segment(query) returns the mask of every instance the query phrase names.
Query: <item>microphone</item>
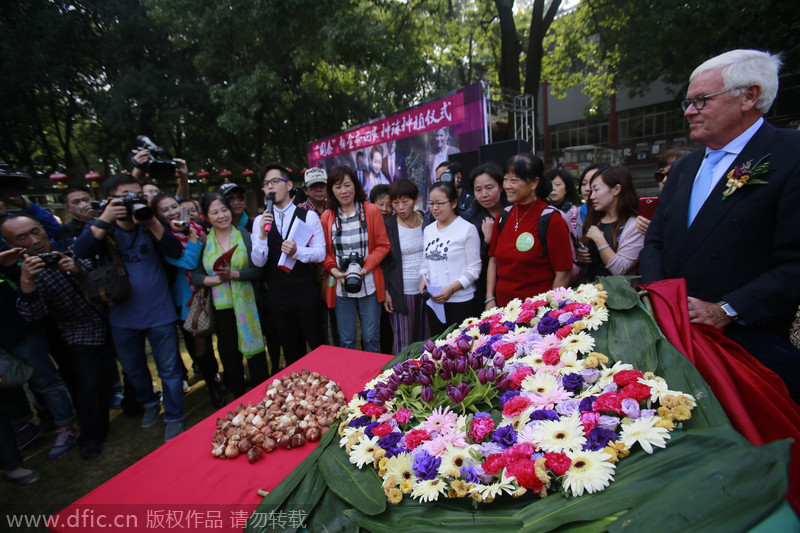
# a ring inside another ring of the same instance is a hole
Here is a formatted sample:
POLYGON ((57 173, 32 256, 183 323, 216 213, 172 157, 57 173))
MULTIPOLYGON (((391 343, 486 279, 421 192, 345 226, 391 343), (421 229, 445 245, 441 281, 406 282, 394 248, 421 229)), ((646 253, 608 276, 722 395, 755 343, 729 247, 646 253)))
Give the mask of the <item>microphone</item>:
MULTIPOLYGON (((267 199, 266 212, 273 214, 273 205, 275 197, 275 192, 271 192, 267 194, 267 199)), ((267 221, 264 225, 264 229, 265 233, 269 233, 271 229, 271 223, 267 221)))

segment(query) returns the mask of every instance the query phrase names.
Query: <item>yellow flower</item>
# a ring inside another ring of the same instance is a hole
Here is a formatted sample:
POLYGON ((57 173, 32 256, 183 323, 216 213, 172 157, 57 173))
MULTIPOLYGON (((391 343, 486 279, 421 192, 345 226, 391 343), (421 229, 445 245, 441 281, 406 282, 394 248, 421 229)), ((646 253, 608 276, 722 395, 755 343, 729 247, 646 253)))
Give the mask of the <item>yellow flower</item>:
POLYGON ((544 457, 540 457, 535 461, 534 466, 535 473, 537 477, 543 484, 548 485, 550 482, 550 478, 547 472, 545 465, 545 461, 544 457))
POLYGON ((668 431, 672 431, 675 427, 675 425, 672 419, 662 418, 663 419, 659 421, 654 425, 657 427, 662 427, 668 430, 668 431))
POLYGON ((400 490, 404 493, 409 493, 412 491, 413 487, 413 482, 410 480, 404 480, 400 485, 400 490))
POLYGON ((586 328, 585 322, 581 320, 577 321, 572 324, 572 332, 574 333, 578 333, 582 331, 586 328))
POLYGON ((593 286, 598 290, 602 291, 604 288, 602 284, 598 283, 593 286))
POLYGON ((524 495, 527 491, 526 487, 520 486, 517 490, 512 493, 512 497, 516 498, 524 495))
POLYGON ((389 501, 394 504, 400 503, 402 499, 402 494, 403 494, 400 490, 396 488, 391 488, 386 494, 389 501))
POLYGON ((585 368, 596 368, 599 364, 598 360, 597 359, 594 355, 589 355, 583 362, 585 368))
POLYGON ((397 478, 393 475, 389 475, 384 481, 384 488, 387 489, 396 487, 397 483, 397 478))
POLYGON ((603 363, 607 363, 609 360, 607 356, 601 353, 597 352, 591 352, 590 351, 589 356, 594 356, 599 362, 603 363))
POLYGON ((619 441, 611 442, 602 450, 611 456, 611 458, 607 459, 608 462, 615 463, 622 459, 626 457, 630 454, 630 450, 623 443, 619 441))
POLYGON ((450 482, 451 492, 455 495, 449 497, 465 497, 467 494, 471 484, 460 479, 450 482))

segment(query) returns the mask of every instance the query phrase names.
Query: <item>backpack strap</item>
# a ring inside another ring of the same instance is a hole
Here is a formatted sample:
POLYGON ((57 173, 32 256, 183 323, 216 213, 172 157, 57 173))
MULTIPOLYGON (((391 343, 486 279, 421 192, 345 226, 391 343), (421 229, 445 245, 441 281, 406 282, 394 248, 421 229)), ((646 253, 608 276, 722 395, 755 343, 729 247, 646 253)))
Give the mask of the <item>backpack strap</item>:
POLYGON ((537 230, 539 240, 542 245, 542 252, 540 256, 542 258, 547 257, 548 248, 547 247, 547 232, 549 228, 550 219, 557 208, 550 205, 548 205, 543 210, 539 218, 537 230))
POLYGON ((511 210, 513 208, 513 204, 512 206, 508 206, 503 209, 500 214, 498 221, 498 226, 497 231, 498 237, 507 221, 511 210))

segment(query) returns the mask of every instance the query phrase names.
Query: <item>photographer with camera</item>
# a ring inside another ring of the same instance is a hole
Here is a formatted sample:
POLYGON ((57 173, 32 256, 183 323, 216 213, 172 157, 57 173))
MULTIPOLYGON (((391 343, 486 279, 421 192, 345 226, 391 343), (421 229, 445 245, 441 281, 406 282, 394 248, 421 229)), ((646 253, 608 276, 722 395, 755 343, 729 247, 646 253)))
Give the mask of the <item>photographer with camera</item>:
POLYGON ((99 455, 101 442, 108 434, 109 412, 110 375, 107 371, 108 359, 114 357, 108 345, 107 328, 100 314, 85 301, 76 280, 85 276, 90 263, 77 261, 62 253, 52 251, 43 229, 36 221, 24 215, 8 217, 0 226, 0 231, 7 242, 22 251, 24 259, 21 265, 18 296, 16 307, 22 318, 29 322, 36 322, 48 316, 54 320, 59 333, 67 344, 72 366, 77 369, 77 393, 74 399, 81 430, 78 440, 81 456, 88 460, 99 455))
POLYGON ((100 253, 103 264, 113 263, 110 247, 118 250, 133 292, 126 298, 109 306, 109 320, 118 358, 135 389, 137 401, 145 406, 141 427, 148 427, 155 423, 160 411, 160 399, 154 391, 146 359, 145 338, 149 341, 158 372, 163 384, 163 401, 165 412, 165 442, 183 431, 183 397, 181 368, 175 323, 178 317, 170 297, 169 281, 160 256, 179 258, 183 252, 181 244, 164 225, 156 218, 142 195, 142 186, 131 174, 118 174, 109 178, 103 186, 110 199, 98 206, 104 211, 75 241, 73 248, 75 257, 88 258, 100 253))
MULTIPOLYGON (((291 199, 292 184, 287 168, 277 163, 270 163, 259 171, 263 184, 263 191, 267 198, 267 211, 255 218, 251 257, 253 264, 264 269, 268 290, 269 306, 281 343, 287 365, 296 361, 307 353, 306 342, 312 350, 322 344, 322 312, 318 286, 316 280, 316 263, 322 262, 325 256, 325 243, 322 226, 316 213, 294 205, 291 199), (297 242, 294 238, 293 228, 304 225, 314 234, 308 242, 297 242), (288 272, 278 263, 284 254, 286 259, 296 261, 288 272)), ((306 173, 306 182, 316 179, 325 182, 327 175, 322 168, 311 168, 306 173)))
POLYGON ((458 208, 459 212, 463 212, 471 206, 474 201, 474 197, 469 194, 463 186, 462 166, 457 162, 445 161, 437 165, 436 172, 437 181, 448 182, 452 183, 456 190, 458 201, 458 208))
POLYGON ((326 256, 323 264, 330 273, 326 296, 328 308, 335 308, 341 348, 355 348, 356 338, 356 317, 360 317, 363 347, 364 351, 379 352, 380 317, 381 305, 385 297, 384 276, 380 264, 391 248, 381 212, 376 206, 366 201, 366 195, 353 170, 345 166, 334 168, 327 180, 329 207, 323 215, 321 220, 326 241, 326 256))
POLYGON ((133 166, 132 175, 138 179, 143 185, 143 193, 149 202, 160 190, 156 184, 148 180, 163 180, 167 182, 173 179, 177 170, 179 180, 176 197, 180 199, 189 198, 188 170, 186 162, 179 158, 170 158, 168 152, 163 148, 158 146, 146 136, 140 135, 136 138, 140 146, 134 150, 131 159, 133 166))

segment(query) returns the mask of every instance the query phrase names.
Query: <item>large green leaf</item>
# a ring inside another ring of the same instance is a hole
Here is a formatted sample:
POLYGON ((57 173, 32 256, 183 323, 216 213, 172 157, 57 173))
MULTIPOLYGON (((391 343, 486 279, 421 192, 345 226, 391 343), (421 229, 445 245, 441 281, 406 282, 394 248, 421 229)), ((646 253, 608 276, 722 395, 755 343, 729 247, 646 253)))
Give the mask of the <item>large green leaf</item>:
POLYGON ((326 533, 357 533, 359 527, 346 516, 345 511, 351 508, 349 505, 338 497, 335 493, 324 485, 326 490, 319 503, 315 509, 307 525, 309 531, 316 531, 326 533))
POLYGON ((328 486, 343 500, 365 514, 370 515, 378 514, 384 511, 386 507, 386 498, 382 488, 382 481, 373 468, 368 465, 362 469, 357 468, 349 462, 348 454, 344 449, 337 446, 331 446, 324 451, 319 459, 320 469, 328 486))

